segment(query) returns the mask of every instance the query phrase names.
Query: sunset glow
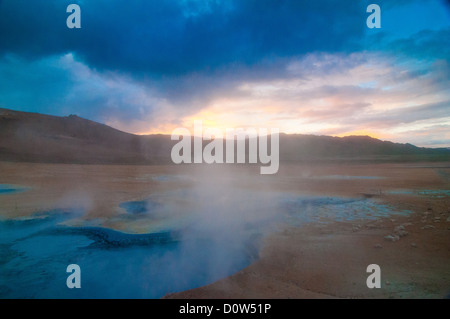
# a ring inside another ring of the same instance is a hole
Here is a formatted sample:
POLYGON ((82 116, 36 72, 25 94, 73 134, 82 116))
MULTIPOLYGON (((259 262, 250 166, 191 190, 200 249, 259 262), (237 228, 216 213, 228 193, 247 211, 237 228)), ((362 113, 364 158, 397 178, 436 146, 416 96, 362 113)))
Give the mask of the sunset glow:
MULTIPOLYGON (((201 120, 208 126, 222 129, 256 127, 279 128, 280 132, 340 136, 362 134, 421 146, 450 147, 450 42, 450 13, 443 0, 422 1, 416 0, 409 2, 382 2, 383 20, 382 29, 369 29, 365 24, 366 14, 364 1, 347 6, 309 5, 305 2, 288 2, 283 5, 272 2, 220 2, 192 11, 198 2, 166 1, 135 4, 140 12, 147 12, 146 16, 133 16, 133 11, 121 7, 125 4, 114 3, 105 15, 111 36, 104 36, 105 24, 85 16, 85 25, 72 40, 73 33, 65 34, 71 39, 69 47, 49 47, 40 51, 28 51, 34 40, 18 30, 2 35, 0 66, 0 107, 65 116, 73 113, 135 134, 170 134, 176 127, 192 127, 194 119, 201 120), (262 5, 271 14, 264 23, 250 18, 262 5), (161 24, 168 33, 163 35, 158 31, 161 24), (306 13, 309 19, 298 19, 306 13), (328 26, 317 21, 330 21, 328 26), (403 17, 399 26, 399 13, 403 17)), ((7 6, 10 13, 24 9, 17 2, 5 1, 0 6, 7 6)), ((52 29, 38 28, 36 36, 52 34, 52 29)), ((94 10, 97 4, 85 3, 85 11, 94 10)), ((0 10, 0 23, 7 24, 10 18, 3 16, 0 10)))

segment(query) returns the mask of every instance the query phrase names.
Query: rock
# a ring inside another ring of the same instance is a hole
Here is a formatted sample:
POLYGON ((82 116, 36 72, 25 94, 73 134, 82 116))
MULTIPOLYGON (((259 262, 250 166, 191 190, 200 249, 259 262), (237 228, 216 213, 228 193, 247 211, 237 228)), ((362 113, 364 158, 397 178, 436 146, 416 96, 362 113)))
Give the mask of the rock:
POLYGON ((410 222, 408 222, 403 224, 402 225, 402 226, 407 227, 407 226, 411 226, 414 224, 410 222))
POLYGON ((417 248, 417 244, 414 242, 412 243, 411 244, 412 247, 417 248))
POLYGON ((408 233, 405 229, 403 225, 401 225, 394 228, 394 234, 400 237, 404 237, 404 236, 408 235, 408 233))
POLYGON ((386 286, 387 285, 390 285, 390 282, 389 281, 385 281, 386 286))
POLYGON ((382 248, 384 247, 380 244, 376 244, 375 246, 374 244, 374 248, 382 248))
POLYGON ((383 238, 389 241, 395 242, 399 240, 400 239, 399 236, 395 235, 388 235, 383 238))
POLYGON ((404 230, 401 230, 396 233, 399 237, 404 237, 408 235, 409 234, 408 232, 404 230))
POLYGON ((446 222, 450 222, 450 216, 449 216, 446 221, 446 222))
POLYGON ((426 225, 422 227, 420 228, 422 229, 429 229, 436 228, 432 225, 426 225))

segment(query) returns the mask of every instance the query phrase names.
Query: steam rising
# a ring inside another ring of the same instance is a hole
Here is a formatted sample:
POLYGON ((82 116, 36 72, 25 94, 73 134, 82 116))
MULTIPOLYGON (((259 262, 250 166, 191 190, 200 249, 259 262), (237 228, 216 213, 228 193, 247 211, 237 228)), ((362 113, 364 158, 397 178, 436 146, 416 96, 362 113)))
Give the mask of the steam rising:
MULTIPOLYGON (((282 224, 300 225, 305 222, 371 219, 394 214, 392 208, 365 198, 346 198, 319 196, 303 196, 277 191, 281 177, 272 182, 274 177, 259 175, 259 166, 219 165, 188 165, 183 167, 157 168, 127 166, 124 173, 121 167, 105 170, 116 174, 105 179, 109 184, 74 183, 73 187, 62 191, 53 210, 39 212, 26 218, 0 220, 0 269, 4 276, 0 277, 0 298, 160 298, 166 294, 206 285, 237 272, 257 259, 263 238, 282 224), (65 271, 68 264, 78 264, 82 271, 82 289, 69 290, 65 285, 67 275, 65 271), (107 199, 116 205, 116 209, 99 212, 107 199), (121 187, 129 187, 126 193, 120 192, 121 187)), ((33 195, 32 190, 12 196, 33 195)), ((97 169, 90 166, 82 169, 97 169)), ((312 180, 307 173, 306 180, 312 180)))
MULTIPOLYGON (((145 199, 123 202, 108 216, 93 219, 92 214, 100 205, 103 197, 97 195, 98 189, 87 187, 81 190, 78 184, 71 192, 66 190, 55 204, 60 209, 33 215, 30 219, 14 222, 0 222, 2 233, 0 244, 8 248, 10 264, 20 263, 21 276, 16 276, 17 267, 3 267, 7 280, 0 280, 1 294, 9 297, 74 298, 159 298, 168 293, 180 291, 205 285, 232 274, 247 266, 258 257, 260 240, 277 219, 277 201, 252 178, 237 167, 214 165, 201 166, 192 165, 186 175, 169 174, 167 178, 148 176, 136 170, 136 177, 152 180, 156 188, 148 191, 145 199), (81 268, 83 289, 71 290, 64 286, 67 264, 78 264, 81 268), (40 281, 36 279, 37 274, 45 274, 46 279, 40 281)), ((255 165, 256 176, 260 178, 255 165)))

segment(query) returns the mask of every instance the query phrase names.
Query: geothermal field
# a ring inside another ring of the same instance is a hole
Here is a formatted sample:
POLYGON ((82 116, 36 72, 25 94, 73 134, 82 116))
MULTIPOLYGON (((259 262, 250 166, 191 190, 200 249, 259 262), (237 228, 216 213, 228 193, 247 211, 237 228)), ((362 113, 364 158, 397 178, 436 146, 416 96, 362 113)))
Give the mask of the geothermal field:
MULTIPOLYGON (((277 312, 304 313, 297 299, 450 299, 450 0, 379 0, 375 1, 301 0, 96 0, 0 0, 0 299, 44 299, 153 299, 143 313, 161 313, 152 306, 163 305, 166 317, 259 314, 278 318, 277 312), (281 301, 271 299, 295 299, 294 303, 281 301)), ((352 309, 346 313, 365 314, 352 309)))
POLYGON ((245 165, 94 165, 0 162, 0 298, 444 298, 450 294, 450 168, 449 162, 367 163, 283 163, 277 175, 259 175, 259 166, 245 165), (81 289, 67 289, 68 264, 79 264, 82 273, 81 289), (369 289, 365 282, 369 274, 366 269, 369 264, 378 264, 381 270, 381 289, 369 289))

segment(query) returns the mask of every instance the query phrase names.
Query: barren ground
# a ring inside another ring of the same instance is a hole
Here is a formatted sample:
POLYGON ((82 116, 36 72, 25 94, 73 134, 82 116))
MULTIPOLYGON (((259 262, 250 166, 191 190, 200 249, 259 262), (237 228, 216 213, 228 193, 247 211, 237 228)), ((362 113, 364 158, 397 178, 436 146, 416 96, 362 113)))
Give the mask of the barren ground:
POLYGON ((193 166, 74 165, 60 164, 37 164, 0 162, 0 184, 9 184, 27 187, 27 192, 0 195, 0 218, 26 217, 35 212, 67 207, 80 206, 86 211, 85 219, 102 217, 106 219, 120 213, 120 202, 142 199, 155 192, 161 193, 180 188, 187 188, 206 179, 216 179, 218 184, 226 177, 228 185, 245 188, 305 195, 336 196, 352 197, 365 196, 390 205, 395 209, 412 211, 409 216, 392 216, 370 220, 354 220, 345 222, 311 223, 297 227, 286 225, 266 237, 258 260, 238 273, 207 286, 166 296, 170 298, 445 298, 450 292, 450 196, 444 192, 450 190, 450 163, 423 163, 352 165, 348 164, 283 165, 277 175, 259 176, 259 167, 234 167, 229 174, 217 176, 213 167, 203 169, 193 166), (381 267, 382 289, 368 289, 366 285, 366 267, 370 264, 377 264, 381 267), (394 235, 394 229, 401 225, 408 234, 393 242, 385 239, 385 235, 394 235), (188 177, 167 183, 162 182, 152 177, 173 175, 188 177), (347 178, 355 175, 362 178, 347 178))

